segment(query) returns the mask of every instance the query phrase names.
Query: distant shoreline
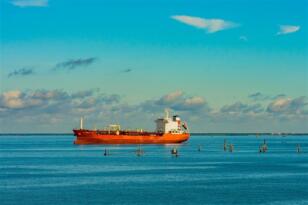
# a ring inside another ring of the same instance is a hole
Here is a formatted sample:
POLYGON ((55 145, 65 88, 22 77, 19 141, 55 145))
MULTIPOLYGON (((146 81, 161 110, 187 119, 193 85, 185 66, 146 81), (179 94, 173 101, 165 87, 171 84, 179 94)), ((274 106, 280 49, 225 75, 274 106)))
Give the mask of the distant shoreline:
MULTIPOLYGON (((277 136, 288 136, 292 135, 299 136, 303 136, 308 135, 308 133, 191 133, 192 136, 199 136, 203 135, 208 136, 257 136, 255 135, 262 136, 266 135, 277 136)), ((48 136, 55 135, 73 135, 73 133, 0 133, 0 136, 8 135, 13 136, 20 135, 24 136, 35 135, 50 135, 48 136)))

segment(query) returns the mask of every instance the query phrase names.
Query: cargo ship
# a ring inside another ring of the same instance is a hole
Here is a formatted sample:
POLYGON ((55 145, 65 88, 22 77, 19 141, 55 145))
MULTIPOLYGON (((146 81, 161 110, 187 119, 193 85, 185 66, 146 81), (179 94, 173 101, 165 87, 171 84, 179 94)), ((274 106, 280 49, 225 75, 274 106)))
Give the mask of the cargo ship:
POLYGON ((184 142, 188 140, 190 136, 186 122, 182 122, 179 116, 175 115, 169 118, 169 113, 167 110, 165 116, 156 120, 156 131, 152 132, 145 131, 141 129, 135 130, 121 130, 120 125, 110 125, 105 129, 83 129, 83 118, 81 118, 80 123, 80 129, 73 129, 74 134, 76 137, 74 144, 82 145, 87 144, 171 144, 180 143, 184 142))

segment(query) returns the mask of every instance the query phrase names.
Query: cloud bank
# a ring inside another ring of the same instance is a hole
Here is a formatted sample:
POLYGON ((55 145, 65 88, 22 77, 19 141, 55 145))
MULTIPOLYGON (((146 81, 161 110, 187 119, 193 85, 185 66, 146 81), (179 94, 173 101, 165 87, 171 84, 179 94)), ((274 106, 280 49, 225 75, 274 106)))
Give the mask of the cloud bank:
POLYGON ((294 98, 283 96, 275 98, 270 98, 264 102, 236 102, 224 105, 220 107, 212 107, 204 97, 190 95, 180 90, 168 93, 160 97, 143 101, 136 104, 128 104, 120 95, 102 93, 99 88, 74 92, 68 92, 61 90, 12 90, 4 92, 0 95, 0 114, 1 132, 14 132, 18 131, 23 132, 70 132, 73 127, 77 127, 79 118, 83 115, 86 119, 86 127, 92 128, 95 123, 97 128, 101 128, 109 124, 115 123, 119 123, 125 128, 144 128, 148 130, 154 130, 154 125, 153 120, 162 116, 165 108, 171 109, 173 114, 179 114, 184 120, 188 121, 190 127, 193 132, 268 132, 276 131, 279 132, 307 132, 308 111, 307 107, 308 103, 307 97, 302 96, 294 98))
POLYGON ((221 19, 207 19, 198 17, 183 15, 173 15, 175 16, 171 16, 171 18, 184 24, 192 26, 196 28, 205 30, 208 33, 214 33, 220 31, 238 27, 240 25, 239 24, 221 19))

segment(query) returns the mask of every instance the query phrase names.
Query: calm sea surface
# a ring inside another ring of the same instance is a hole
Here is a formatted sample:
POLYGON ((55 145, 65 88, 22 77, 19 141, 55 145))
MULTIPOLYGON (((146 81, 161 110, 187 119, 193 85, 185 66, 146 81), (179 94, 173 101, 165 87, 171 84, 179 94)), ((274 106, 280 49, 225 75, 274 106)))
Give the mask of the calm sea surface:
POLYGON ((0 204, 36 204, 40 205, 85 204, 222 204, 287 204, 308 204, 308 136, 289 136, 285 137, 271 136, 192 136, 188 142, 178 147, 179 157, 171 157, 170 150, 175 146, 157 146, 149 145, 140 147, 145 151, 143 156, 137 157, 135 152, 138 146, 81 146, 73 145, 74 136, 64 135, 7 136, 3 134, 0 138, 0 204), (223 151, 224 138, 235 146, 233 153, 223 151), (259 153, 259 146, 262 142, 265 138, 269 148, 267 153, 259 153), (302 153, 298 154, 295 149, 298 143, 301 147, 302 153), (105 157, 103 153, 105 148, 109 150, 110 156, 105 157), (201 144, 201 151, 197 150, 201 144))

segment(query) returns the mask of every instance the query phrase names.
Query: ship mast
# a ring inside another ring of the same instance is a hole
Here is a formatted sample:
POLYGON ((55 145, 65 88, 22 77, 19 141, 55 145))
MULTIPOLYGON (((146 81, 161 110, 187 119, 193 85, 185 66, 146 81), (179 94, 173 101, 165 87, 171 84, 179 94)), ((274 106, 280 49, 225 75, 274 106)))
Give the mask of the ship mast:
POLYGON ((165 110, 165 119, 168 119, 169 117, 169 109, 167 107, 165 110))
POLYGON ((80 129, 83 129, 83 117, 81 117, 80 120, 80 129))

